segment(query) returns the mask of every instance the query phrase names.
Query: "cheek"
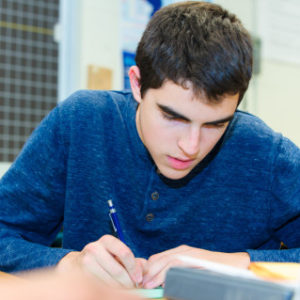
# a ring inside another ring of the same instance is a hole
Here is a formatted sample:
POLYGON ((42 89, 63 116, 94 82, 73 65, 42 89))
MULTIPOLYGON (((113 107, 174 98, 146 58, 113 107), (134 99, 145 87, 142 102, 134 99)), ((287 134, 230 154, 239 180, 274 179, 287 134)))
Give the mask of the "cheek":
POLYGON ((172 140, 174 137, 174 133, 176 132, 176 128, 173 127, 175 126, 170 126, 166 120, 162 119, 163 118, 158 115, 152 115, 152 117, 150 116, 146 116, 148 117, 144 119, 144 124, 143 124, 145 135, 147 135, 148 139, 151 138, 153 142, 154 141, 158 142, 163 144, 166 143, 166 140, 172 140))
POLYGON ((210 151, 216 144, 222 136, 225 130, 219 130, 215 129, 203 128, 201 136, 201 139, 202 149, 207 149, 205 150, 210 151))
POLYGON ((164 137, 164 131, 160 123, 160 121, 154 117, 150 115, 148 115, 142 119, 141 125, 144 138, 148 148, 156 148, 162 141, 164 137))
POLYGON ((149 132, 149 136, 156 145, 156 146, 160 148, 171 143, 172 140, 174 140, 174 135, 173 130, 161 124, 156 123, 156 124, 153 125, 151 131, 149 132))

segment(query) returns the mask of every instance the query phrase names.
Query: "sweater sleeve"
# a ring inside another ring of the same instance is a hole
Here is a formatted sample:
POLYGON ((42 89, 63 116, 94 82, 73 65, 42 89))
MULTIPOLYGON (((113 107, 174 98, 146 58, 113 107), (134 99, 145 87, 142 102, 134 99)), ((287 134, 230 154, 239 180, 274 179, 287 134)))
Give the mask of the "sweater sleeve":
POLYGON ((0 182, 0 270, 10 272, 55 265, 66 254, 71 250, 54 248, 50 247, 62 225, 64 208, 66 153, 64 143, 61 138, 60 127, 60 111, 58 106, 43 120, 28 140, 20 154, 0 182))
POLYGON ((247 250, 252 261, 267 261, 290 262, 300 262, 300 175, 300 149, 286 138, 282 137, 279 144, 277 151, 275 152, 270 185, 271 192, 273 196, 270 201, 270 230, 273 240, 278 245, 278 249, 273 249, 259 250, 247 250), (279 250, 279 246, 282 241, 286 245, 288 249, 279 250))

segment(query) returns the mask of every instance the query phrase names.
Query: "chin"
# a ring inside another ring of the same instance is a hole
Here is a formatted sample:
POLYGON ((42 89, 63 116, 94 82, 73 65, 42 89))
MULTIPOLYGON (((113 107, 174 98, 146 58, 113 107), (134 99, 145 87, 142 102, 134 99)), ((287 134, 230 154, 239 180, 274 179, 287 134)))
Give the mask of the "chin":
POLYGON ((184 170, 175 170, 169 171, 169 170, 167 171, 160 171, 161 174, 165 177, 172 180, 177 180, 181 179, 187 175, 188 175, 190 171, 184 170))

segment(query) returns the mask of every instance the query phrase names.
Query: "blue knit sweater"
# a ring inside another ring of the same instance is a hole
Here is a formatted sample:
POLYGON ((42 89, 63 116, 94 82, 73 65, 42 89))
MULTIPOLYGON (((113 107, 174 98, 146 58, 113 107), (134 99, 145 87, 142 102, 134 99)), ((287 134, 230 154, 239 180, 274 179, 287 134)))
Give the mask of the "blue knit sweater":
POLYGON ((170 180, 158 174, 152 160, 138 135, 135 123, 136 104, 131 93, 119 92, 83 91, 76 93, 53 110, 33 133, 15 162, 0 182, 0 270, 14 271, 54 265, 71 250, 80 250, 88 243, 96 240, 105 234, 113 234, 108 212, 107 200, 112 198, 118 211, 126 242, 137 257, 145 257, 183 244, 206 249, 225 252, 248 251, 252 261, 300 261, 300 150, 292 142, 273 131, 255 116, 238 111, 222 139, 213 150, 191 173, 181 180, 170 180), (62 226, 64 231, 63 248, 49 248, 62 226), (288 246, 289 250, 279 250, 281 240, 288 246))

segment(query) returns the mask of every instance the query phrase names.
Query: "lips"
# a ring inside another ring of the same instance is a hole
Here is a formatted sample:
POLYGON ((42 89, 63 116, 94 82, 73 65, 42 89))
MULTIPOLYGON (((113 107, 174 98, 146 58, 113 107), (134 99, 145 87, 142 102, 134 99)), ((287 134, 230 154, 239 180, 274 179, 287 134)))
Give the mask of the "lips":
POLYGON ((175 169, 182 170, 189 168, 193 163, 194 161, 194 159, 186 159, 176 158, 171 156, 167 156, 168 161, 171 167, 175 169))

